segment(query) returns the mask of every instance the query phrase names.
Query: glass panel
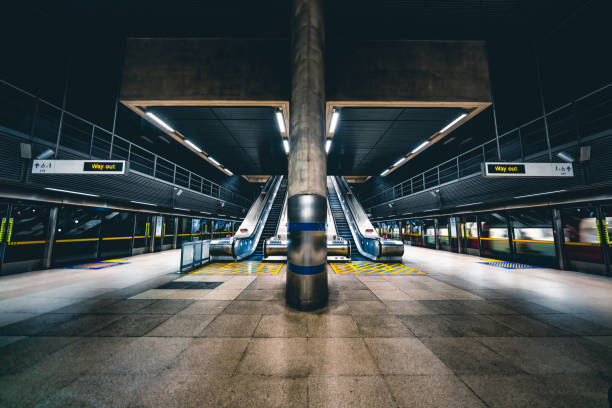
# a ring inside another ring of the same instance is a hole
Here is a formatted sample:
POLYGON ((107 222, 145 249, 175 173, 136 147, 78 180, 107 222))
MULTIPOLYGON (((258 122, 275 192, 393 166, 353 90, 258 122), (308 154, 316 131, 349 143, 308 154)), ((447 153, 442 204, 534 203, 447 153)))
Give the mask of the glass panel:
POLYGON ((597 212, 595 207, 580 207, 578 208, 566 208, 561 210, 561 214, 564 234, 564 249, 568 264, 571 268, 582 271, 596 273, 603 273, 604 269, 600 235, 597 228, 597 212))
POLYGON ((179 226, 177 240, 177 247, 181 247, 182 242, 188 241, 190 240, 192 224, 191 226, 191 219, 186 217, 179 217, 179 226))
POLYGON ((423 220, 411 220, 411 244, 417 246, 423 246, 424 244, 423 240, 424 224, 423 220))
POLYGON ((110 211, 102 218, 101 237, 101 258, 126 256, 130 255, 132 250, 132 239, 134 218, 134 214, 126 212, 110 211))
POLYGON ((552 214, 550 208, 533 208, 531 209, 522 209, 512 213, 512 221, 514 244, 517 260, 522 262, 552 266, 557 265, 556 249, 554 243, 554 236, 552 224, 552 214))
POLYGON ((468 216, 464 216, 463 231, 466 253, 471 254, 479 254, 478 226, 476 220, 476 216, 468 216))
POLYGON ((146 248, 147 246, 150 231, 149 230, 150 227, 149 222, 150 216, 146 214, 136 214, 136 219, 134 231, 134 243, 133 245, 134 249, 146 248))
POLYGON ((106 214, 108 210, 100 209, 65 206, 59 208, 58 218, 53 253, 53 264, 64 264, 93 259, 97 258, 98 253, 99 237, 102 220, 106 214))
POLYGON ((15 205, 12 209, 11 216, 5 223, 7 244, 4 262, 12 262, 30 260, 42 259, 46 242, 46 226, 48 222, 49 214, 49 209, 44 207, 25 205, 15 205))
POLYGON ((172 216, 168 217, 164 217, 164 239, 163 243, 165 246, 168 245, 172 245, 174 240, 174 236, 176 221, 176 217, 172 216))
POLYGON ((443 217, 438 219, 438 236, 440 247, 440 249, 445 250, 450 250, 449 232, 448 228, 449 218, 447 217, 443 217))
POLYGON ((423 233, 424 241, 424 246, 428 248, 434 248, 435 250, 435 221, 432 219, 426 219, 428 220, 424 220, 424 235, 423 233))
POLYGON ((506 216, 503 213, 495 212, 494 213, 484 214, 480 216, 481 232, 481 241, 483 256, 504 259, 510 259, 510 254, 508 238, 508 228, 506 216))

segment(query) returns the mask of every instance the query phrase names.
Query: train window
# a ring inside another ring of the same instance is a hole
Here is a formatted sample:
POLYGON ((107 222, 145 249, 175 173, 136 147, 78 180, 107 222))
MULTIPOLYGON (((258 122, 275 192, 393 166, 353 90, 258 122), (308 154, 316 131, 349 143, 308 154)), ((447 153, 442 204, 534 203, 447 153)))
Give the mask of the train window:
POLYGON ((476 216, 472 215, 464 215, 463 232, 463 241, 465 244, 465 250, 467 254, 478 255, 479 251, 478 226, 476 220, 476 216))
POLYGON ((110 211, 102 217, 101 238, 102 238, 100 255, 104 258, 106 257, 125 256, 130 255, 132 250, 132 240, 133 232, 134 214, 125 212, 114 211, 110 211))
POLYGON ((435 228, 435 219, 427 219, 423 221, 424 235, 423 233, 424 241, 424 246, 430 248, 436 248, 435 241, 435 237, 436 233, 435 228))
POLYGON ((411 244, 417 246, 424 246, 423 239, 424 225, 422 220, 411 220, 411 230, 410 234, 411 244))
POLYGON ((512 213, 511 219, 512 221, 514 246, 516 253, 517 260, 527 263, 540 264, 549 266, 553 266, 557 264, 556 251, 554 243, 554 236, 552 222, 552 213, 550 208, 531 208, 518 210, 512 213))
POLYGON ((593 273, 605 273, 600 236, 597 226, 597 210, 593 207, 579 207, 577 208, 566 208, 561 210, 564 238, 564 248, 568 266, 572 269, 593 273))
POLYGON ((438 237, 439 241, 440 249, 447 250, 451 249, 450 245, 449 234, 449 217, 443 217, 438 219, 438 237))

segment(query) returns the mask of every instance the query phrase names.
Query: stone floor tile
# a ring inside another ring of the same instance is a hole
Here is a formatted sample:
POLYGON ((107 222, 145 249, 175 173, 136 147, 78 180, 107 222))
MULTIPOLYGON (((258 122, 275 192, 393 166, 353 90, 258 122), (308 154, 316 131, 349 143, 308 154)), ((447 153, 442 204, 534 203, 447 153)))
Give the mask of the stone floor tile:
POLYGON ((306 318, 308 329, 308 337, 359 337, 359 331, 353 319, 350 315, 308 315, 306 318))
POLYGON ((277 315, 264 315, 261 320, 255 332, 254 337, 306 337, 308 332, 308 326, 306 316, 294 314, 281 314, 277 315))
POLYGON ((308 338, 308 359, 310 366, 310 375, 344 375, 348 376, 369 375, 379 375, 380 373, 369 352, 361 338, 308 338))
POLYGON ((262 316, 260 315, 237 315, 224 313, 217 316, 200 334, 200 336, 209 337, 248 337, 252 336, 262 316))
POLYGON ((317 408, 352 407, 361 407, 366 408, 375 407, 380 408, 396 406, 388 388, 385 384, 381 376, 310 376, 308 379, 308 397, 309 407, 317 408))
POLYGON ((165 337, 193 337, 199 335, 204 329, 215 317, 214 315, 186 315, 176 315, 171 317, 152 330, 147 333, 146 336, 165 337))
POLYGON ((169 369, 177 375, 189 373, 218 376, 227 375, 232 375, 235 371, 244 353, 249 342, 249 338, 200 338, 193 340, 170 364, 169 369))
POLYGON ((394 375, 398 374, 413 375, 433 375, 450 374, 450 370, 446 367, 442 361, 419 340, 415 338, 366 338, 365 341, 370 351, 373 355, 382 373, 386 375, 394 375))
POLYGON ((179 314, 210 314, 215 315, 221 313, 230 303, 230 301, 216 300, 198 300, 179 312, 179 314))
POLYGON ((453 375, 399 376, 401 375, 384 376, 399 407, 446 408, 452 408, 456 407, 469 408, 485 407, 485 405, 460 379, 453 375))
POLYGON ((384 314, 386 315, 355 315, 354 318, 357 325, 362 336, 367 337, 415 337, 395 315, 384 314))
POLYGON ((252 339, 247 348, 246 353, 238 368, 239 374, 293 377, 304 376, 308 375, 309 371, 310 357, 307 351, 307 339, 303 338, 259 338, 252 339))
POLYGON ((143 336, 150 331, 168 319, 171 315, 166 315, 152 314, 148 315, 140 314, 129 314, 103 328, 92 333, 91 335, 105 337, 111 336, 122 337, 138 337, 143 336))
POLYGON ((383 314, 388 313, 384 303, 377 301, 345 301, 348 306, 351 314, 383 314))

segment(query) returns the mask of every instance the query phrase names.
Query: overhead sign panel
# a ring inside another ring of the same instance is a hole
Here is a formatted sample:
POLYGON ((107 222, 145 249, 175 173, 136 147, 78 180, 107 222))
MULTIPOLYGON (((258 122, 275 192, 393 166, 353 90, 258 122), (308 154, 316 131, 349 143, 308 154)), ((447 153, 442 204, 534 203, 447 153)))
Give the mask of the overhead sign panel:
POLYGON ((498 162, 486 162, 484 167, 485 177, 574 177, 573 166, 571 163, 520 163, 498 162))
POLYGON ((34 160, 32 166, 32 173, 35 174, 120 174, 125 174, 125 170, 126 164, 124 160, 34 160))

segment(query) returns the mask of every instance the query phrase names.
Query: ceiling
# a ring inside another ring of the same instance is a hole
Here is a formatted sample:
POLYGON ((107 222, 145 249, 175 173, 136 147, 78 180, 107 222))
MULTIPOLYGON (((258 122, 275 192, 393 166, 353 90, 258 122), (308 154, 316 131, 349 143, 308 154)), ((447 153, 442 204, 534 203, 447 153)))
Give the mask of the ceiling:
POLYGON ((421 143, 428 139, 461 114, 468 111, 458 108, 343 108, 340 113, 340 119, 334 135, 328 158, 328 174, 338 175, 367 176, 379 175, 381 171, 390 166, 403 156, 409 153, 421 143))
POLYGON ((283 150, 281 138, 275 119, 275 107, 225 107, 151 106, 146 109, 154 113, 204 151, 234 173, 240 175, 256 175, 287 174, 287 158, 283 150))

